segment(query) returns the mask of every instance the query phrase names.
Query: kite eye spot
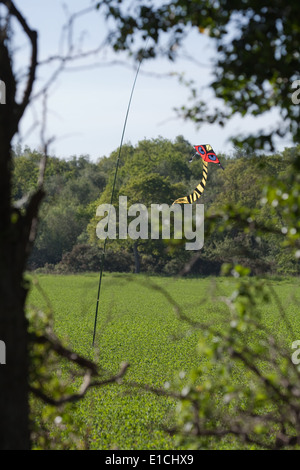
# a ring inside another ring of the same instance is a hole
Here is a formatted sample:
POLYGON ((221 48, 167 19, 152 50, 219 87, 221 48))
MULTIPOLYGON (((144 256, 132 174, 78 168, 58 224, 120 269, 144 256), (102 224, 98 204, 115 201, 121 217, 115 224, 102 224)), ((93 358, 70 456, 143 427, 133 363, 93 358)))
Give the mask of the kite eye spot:
POLYGON ((199 154, 205 155, 206 151, 205 150, 202 146, 198 146, 197 148, 196 146, 196 150, 197 150, 199 154))

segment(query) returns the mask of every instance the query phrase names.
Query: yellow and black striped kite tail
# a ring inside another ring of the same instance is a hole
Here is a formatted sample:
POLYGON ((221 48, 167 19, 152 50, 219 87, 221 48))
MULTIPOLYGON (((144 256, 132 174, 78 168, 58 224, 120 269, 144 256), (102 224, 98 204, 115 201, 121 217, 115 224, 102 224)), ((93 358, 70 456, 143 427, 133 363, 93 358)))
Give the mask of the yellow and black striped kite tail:
POLYGON ((175 204, 191 204, 201 197, 204 191, 207 179, 208 171, 208 162, 204 161, 203 162, 203 170, 202 179, 193 192, 189 195, 178 199, 174 201, 172 205, 175 204))

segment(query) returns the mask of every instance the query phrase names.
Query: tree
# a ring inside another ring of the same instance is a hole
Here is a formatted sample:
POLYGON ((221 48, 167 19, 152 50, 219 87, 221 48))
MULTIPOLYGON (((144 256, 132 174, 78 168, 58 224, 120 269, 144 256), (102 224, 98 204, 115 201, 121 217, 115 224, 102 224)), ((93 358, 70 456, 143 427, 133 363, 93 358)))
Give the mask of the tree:
POLYGON ((212 123, 216 122, 222 126, 235 114, 256 116, 265 115, 271 110, 276 109, 280 118, 269 131, 264 129, 257 133, 235 138, 235 142, 246 142, 253 147, 259 149, 265 147, 273 149, 278 137, 291 136, 295 143, 299 141, 300 132, 298 124, 299 118, 299 107, 292 101, 293 83, 300 76, 299 63, 300 35, 298 21, 300 10, 299 2, 292 0, 287 3, 283 0, 259 2, 252 0, 239 1, 225 0, 216 1, 212 0, 174 0, 167 2, 144 1, 128 3, 115 0, 105 0, 97 3, 97 8, 116 20, 116 28, 111 37, 114 50, 128 50, 137 56, 143 54, 145 58, 152 58, 162 54, 174 61, 186 36, 190 30, 196 30, 201 34, 208 34, 214 43, 216 51, 214 61, 214 78, 210 85, 222 105, 212 109, 211 104, 199 99, 196 85, 192 84, 193 104, 190 108, 184 106, 181 113, 185 118, 193 120, 198 123, 212 123), (144 51, 140 46, 141 39, 151 38, 144 51))
MULTIPOLYGON (((187 191, 187 181, 191 175, 191 171, 187 163, 191 153, 191 145, 180 136, 174 142, 161 138, 140 141, 136 147, 124 146, 121 164, 119 170, 114 202, 116 206, 119 196, 127 196, 128 207, 136 203, 144 204, 148 210, 148 220, 150 226, 150 210, 151 204, 159 203, 172 204, 178 194, 187 191)), ((143 269, 143 255, 147 262, 147 268, 156 264, 157 269, 161 270, 165 262, 170 261, 170 256, 166 253, 166 246, 162 240, 128 240, 113 244, 117 251, 120 244, 133 252, 135 261, 135 272, 139 273, 141 268, 143 269)), ((108 183, 100 198, 96 201, 94 213, 98 205, 110 202, 114 172, 114 168, 110 167, 110 175, 108 183)), ((88 229, 91 243, 100 242, 96 238, 96 225, 100 221, 94 214, 88 229)), ((110 160, 114 161, 117 152, 113 152, 105 164, 110 160)), ((98 165, 102 166, 101 160, 98 165)))
POLYGON ((45 139, 43 126, 42 133, 43 154, 40 164, 38 179, 36 186, 23 204, 18 206, 13 203, 13 183, 12 178, 13 160, 12 141, 18 130, 20 122, 30 103, 38 65, 38 47, 37 32, 32 29, 11 0, 0 0, 0 7, 4 6, 5 13, 0 19, 0 79, 6 84, 6 103, 0 105, 0 300, 0 337, 6 349, 6 364, 0 368, 0 449, 5 450, 27 450, 31 448, 31 442, 29 416, 29 393, 54 406, 58 406, 81 399, 91 386, 99 386, 118 381, 126 371, 127 365, 124 365, 117 376, 98 381, 99 373, 97 366, 90 361, 65 348, 49 330, 49 326, 43 325, 42 331, 32 325, 28 326, 28 320, 25 313, 25 304, 29 288, 29 284, 24 275, 28 259, 36 237, 40 204, 44 196, 44 179, 49 143, 45 139), (71 363, 81 368, 83 383, 80 392, 68 394, 62 397, 54 390, 54 398, 49 394, 54 388, 47 386, 49 369, 44 377, 46 367, 41 367, 53 354, 66 359, 71 363), (29 43, 31 53, 21 99, 17 98, 19 90, 12 61, 13 55, 11 21, 16 22, 29 43))
POLYGON ((12 185, 11 173, 12 161, 11 142, 18 129, 19 123, 29 103, 36 74, 37 62, 37 33, 31 29, 21 14, 10 1, 0 1, 8 8, 9 14, 17 20, 28 40, 31 47, 31 56, 25 90, 21 102, 16 102, 16 93, 17 85, 13 71, 6 27, 1 23, 0 36, 0 67, 1 79, 6 83, 6 104, 0 106, 0 232, 1 236, 0 249, 0 296, 1 300, 0 323, 1 339, 5 342, 7 350, 7 362, 9 366, 1 367, 0 374, 1 379, 0 394, 0 440, 2 449, 26 449, 30 448, 29 439, 28 376, 28 356, 27 352, 28 342, 27 325, 24 312, 25 301, 28 288, 24 279, 24 272, 29 253, 34 239, 39 205, 44 195, 43 188, 39 187, 29 200, 26 211, 22 213, 14 208, 11 203, 12 185))

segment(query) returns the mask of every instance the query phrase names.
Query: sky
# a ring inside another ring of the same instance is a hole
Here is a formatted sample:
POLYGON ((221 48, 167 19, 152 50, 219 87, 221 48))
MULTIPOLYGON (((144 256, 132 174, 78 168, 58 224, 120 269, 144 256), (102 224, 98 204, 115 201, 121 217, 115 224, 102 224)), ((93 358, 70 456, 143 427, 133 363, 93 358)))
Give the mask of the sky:
MULTIPOLYGON (((98 54, 69 63, 66 67, 55 79, 51 79, 59 64, 56 60, 39 67, 34 93, 38 94, 45 84, 49 84, 47 96, 47 115, 45 131, 46 139, 53 139, 49 153, 62 158, 68 158, 74 155, 89 155, 91 160, 95 161, 104 155, 109 156, 120 144, 129 99, 135 76, 137 66, 124 54, 119 56, 104 46, 98 54), (112 65, 116 61, 121 63, 112 65)), ((124 137, 124 143, 137 144, 140 140, 161 137, 173 140, 180 134, 193 145, 209 143, 217 153, 222 152, 231 153, 234 149, 229 139, 232 134, 269 125, 276 119, 276 113, 271 112, 268 118, 242 120, 238 115, 223 129, 215 125, 206 124, 199 129, 191 122, 186 122, 176 116, 174 108, 189 104, 189 92, 172 73, 184 74, 185 80, 195 79, 199 88, 209 84, 211 77, 211 67, 214 51, 211 39, 202 34, 192 33, 187 39, 184 45, 186 53, 193 59, 180 58, 174 63, 161 59, 142 62, 131 105, 124 137)), ((31 28, 38 30, 39 46, 39 60, 42 61, 66 51, 68 37, 64 33, 64 27, 70 14, 91 6, 91 0, 16 0, 15 4, 19 7, 31 28)), ((73 34, 74 44, 81 44, 81 50, 95 50, 102 42, 107 30, 107 24, 98 12, 93 11, 75 20, 73 34)), ((19 137, 14 141, 37 149, 41 148, 41 123, 43 119, 42 97, 35 99, 23 119, 19 137)), ((28 59, 28 51, 24 37, 17 35, 15 41, 15 68, 21 70, 28 59)), ((210 91, 206 90, 202 96, 206 99, 210 99, 210 91)), ((279 145, 280 150, 290 143, 286 141, 279 145)))

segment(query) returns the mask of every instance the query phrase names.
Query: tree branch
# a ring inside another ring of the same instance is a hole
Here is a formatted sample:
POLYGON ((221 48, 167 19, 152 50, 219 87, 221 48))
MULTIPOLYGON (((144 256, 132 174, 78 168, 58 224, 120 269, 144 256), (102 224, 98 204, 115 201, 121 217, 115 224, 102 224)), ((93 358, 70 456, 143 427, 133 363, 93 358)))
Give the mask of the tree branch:
MULTIPOLYGON (((53 406, 58 407, 67 403, 73 403, 83 399, 89 389, 93 387, 101 387, 109 384, 118 383, 124 376, 129 366, 129 363, 123 363, 118 373, 104 380, 92 382, 91 378, 93 374, 91 371, 87 372, 84 376, 83 382, 78 393, 71 394, 61 398, 57 400, 45 394, 42 390, 35 387, 30 386, 29 388, 30 392, 34 394, 38 398, 42 399, 46 403, 53 406)), ((78 363, 78 360, 74 361, 78 363)), ((74 355, 74 353, 71 354, 74 355)), ((70 357, 67 358, 70 359, 70 357)))
POLYGON ((31 58, 29 68, 29 73, 23 97, 21 104, 17 105, 16 121, 15 126, 15 133, 19 123, 23 115, 25 110, 29 103, 35 79, 37 66, 37 53, 38 49, 37 44, 37 32, 31 29, 25 19, 20 12, 15 6, 11 0, 0 0, 0 4, 1 3, 6 6, 10 14, 16 18, 22 28, 24 32, 27 36, 31 44, 31 58))

